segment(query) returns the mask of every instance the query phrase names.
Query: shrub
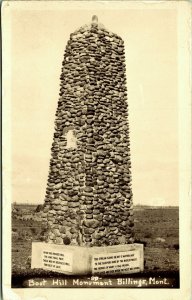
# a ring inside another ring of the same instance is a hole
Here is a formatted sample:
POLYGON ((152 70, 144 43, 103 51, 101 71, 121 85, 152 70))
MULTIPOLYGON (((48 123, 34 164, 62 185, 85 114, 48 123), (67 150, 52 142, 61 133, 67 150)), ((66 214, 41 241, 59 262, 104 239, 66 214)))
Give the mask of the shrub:
POLYGON ((152 234, 150 233, 146 233, 144 236, 144 238, 152 238, 152 234))
POLYGON ((175 250, 179 250, 179 244, 174 244, 173 247, 175 250))
POLYGON ((39 212, 42 211, 43 207, 43 205, 38 205, 36 208, 35 212, 39 212))
POLYGON ((145 241, 143 241, 139 239, 135 239, 135 243, 140 243, 144 245, 145 248, 147 246, 147 242, 145 241))

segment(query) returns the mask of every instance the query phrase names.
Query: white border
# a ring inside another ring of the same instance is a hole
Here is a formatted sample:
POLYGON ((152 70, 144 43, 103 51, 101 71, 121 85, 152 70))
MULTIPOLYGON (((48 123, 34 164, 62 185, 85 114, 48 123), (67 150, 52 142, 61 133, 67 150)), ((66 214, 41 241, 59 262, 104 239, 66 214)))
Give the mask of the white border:
POLYGON ((191 42, 191 13, 190 2, 184 1, 112 1, 67 1, 59 1, 59 6, 57 1, 5 1, 2 5, 2 27, 3 75, 2 79, 3 83, 3 183, 3 280, 4 300, 20 299, 25 300, 69 299, 71 300, 83 298, 84 299, 101 300, 116 299, 120 300, 131 299, 137 300, 144 299, 154 299, 158 300, 163 299, 186 300, 190 299, 191 293, 191 200, 190 196, 191 160, 191 137, 190 133, 191 101, 191 80, 190 76, 191 68, 190 64, 191 54, 190 48, 191 42), (180 202, 180 281, 181 285, 180 289, 96 289, 10 289, 11 262, 11 249, 10 245, 11 237, 11 224, 10 220, 11 212, 11 183, 10 179, 11 171, 11 150, 10 139, 11 131, 10 106, 11 92, 9 79, 10 77, 10 51, 11 47, 10 42, 11 33, 10 26, 12 10, 33 9, 37 10, 54 9, 60 9, 61 7, 67 9, 85 9, 89 9, 94 7, 105 9, 121 9, 176 9, 178 14, 178 58, 179 70, 178 74, 179 102, 179 156, 180 166, 179 170, 180 202))

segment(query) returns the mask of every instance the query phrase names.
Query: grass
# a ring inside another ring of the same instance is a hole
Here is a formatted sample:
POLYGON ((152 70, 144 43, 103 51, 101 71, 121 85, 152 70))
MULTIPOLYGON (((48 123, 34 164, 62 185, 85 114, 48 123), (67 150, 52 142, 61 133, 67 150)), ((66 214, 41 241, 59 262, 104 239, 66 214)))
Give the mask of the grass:
MULTIPOLYGON (((145 272, 149 270, 155 272, 170 271, 178 271, 179 269, 179 211, 177 207, 171 208, 157 208, 153 209, 149 207, 146 208, 138 207, 134 210, 135 224, 134 228, 135 230, 135 241, 138 243, 144 243, 145 272)), ((16 276, 26 273, 26 271, 28 275, 31 271, 30 265, 31 257, 31 244, 33 240, 42 241, 46 230, 45 226, 39 221, 31 219, 27 220, 17 219, 16 217, 17 213, 14 213, 12 220, 12 273, 16 276)), ((32 216, 34 213, 34 207, 29 207, 25 206, 25 209, 31 210, 32 216)), ((22 216, 22 208, 18 208, 18 213, 22 216)))

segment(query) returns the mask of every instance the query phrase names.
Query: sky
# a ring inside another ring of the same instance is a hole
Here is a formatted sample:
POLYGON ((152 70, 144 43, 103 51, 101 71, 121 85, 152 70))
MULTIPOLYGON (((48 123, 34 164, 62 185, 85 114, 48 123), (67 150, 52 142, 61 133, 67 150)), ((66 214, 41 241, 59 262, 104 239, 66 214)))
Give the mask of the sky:
POLYGON ((132 184, 134 204, 149 205, 178 205, 178 100, 177 79, 178 75, 177 52, 177 12, 173 9, 113 9, 100 4, 93 9, 88 7, 71 9, 46 9, 42 10, 16 9, 12 10, 11 25, 11 110, 12 132, 11 140, 12 144, 12 202, 40 204, 44 201, 52 143, 53 139, 55 114, 59 95, 59 81, 64 51, 70 34, 80 27, 91 22, 92 15, 96 14, 100 22, 109 30, 121 36, 125 43, 127 81, 129 112, 130 134, 132 169, 132 184))

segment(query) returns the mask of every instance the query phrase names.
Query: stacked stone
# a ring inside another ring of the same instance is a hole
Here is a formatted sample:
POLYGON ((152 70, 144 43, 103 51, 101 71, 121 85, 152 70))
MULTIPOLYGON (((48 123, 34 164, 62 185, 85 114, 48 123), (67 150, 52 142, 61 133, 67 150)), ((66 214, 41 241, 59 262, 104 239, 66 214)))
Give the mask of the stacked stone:
POLYGON ((91 246, 101 246, 133 243, 133 211, 130 166, 131 168, 130 155, 128 113, 125 66, 124 42, 119 36, 108 31, 97 23, 95 16, 91 25, 82 27, 71 35, 65 51, 61 77, 60 97, 56 114, 54 140, 52 146, 50 165, 44 208, 44 215, 49 225, 48 242, 52 243, 91 246))

